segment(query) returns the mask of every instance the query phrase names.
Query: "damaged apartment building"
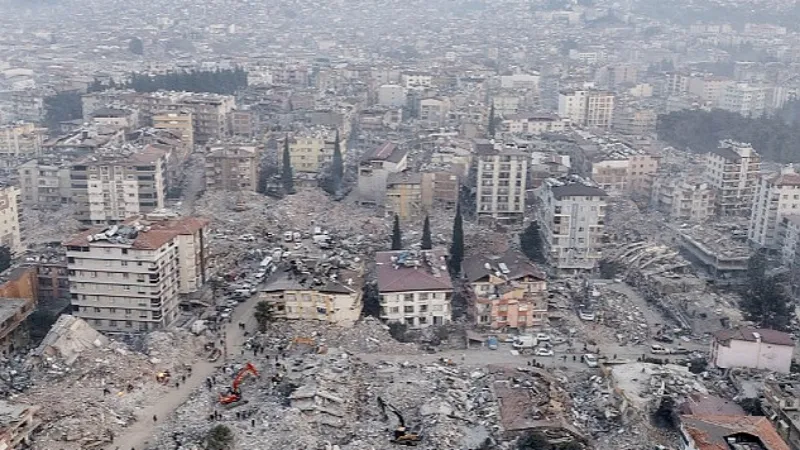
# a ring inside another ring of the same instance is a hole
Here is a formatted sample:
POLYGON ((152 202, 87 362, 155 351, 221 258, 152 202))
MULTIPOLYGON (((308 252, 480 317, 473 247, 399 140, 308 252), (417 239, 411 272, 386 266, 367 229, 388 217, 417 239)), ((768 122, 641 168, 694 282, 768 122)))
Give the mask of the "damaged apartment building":
POLYGON ((402 323, 414 328, 422 328, 432 325, 442 325, 450 322, 452 317, 451 303, 453 292, 453 286, 447 270, 445 252, 437 249, 432 250, 405 250, 376 252, 375 259, 377 267, 378 289, 380 296, 380 318, 385 321, 402 323))
POLYGON ((41 407, 16 403, 11 403, 4 400, 0 402, 0 449, 8 450, 19 448, 29 443, 29 436, 40 424, 35 415, 41 407))
POLYGON ((351 326, 359 319, 363 305, 362 301, 364 280, 364 267, 361 263, 344 264, 339 257, 312 259, 294 259, 274 272, 259 293, 259 301, 266 301, 272 306, 274 317, 290 320, 312 320, 326 322, 344 326, 351 326))
POLYGON ((84 232, 65 242, 72 309, 74 315, 85 320, 98 330, 110 333, 139 332, 165 328, 177 318, 181 296, 197 292, 206 281, 207 256, 206 251, 208 220, 190 217, 176 219, 159 217, 135 216, 118 225, 84 232))
POLYGON ((595 270, 601 258, 602 242, 605 234, 606 192, 587 180, 573 176, 560 179, 547 179, 537 190, 540 214, 539 221, 546 258, 555 272, 561 274, 589 273, 595 270))
POLYGON ((546 275, 519 252, 511 250, 504 254, 496 257, 479 255, 468 257, 464 262, 464 272, 475 297, 473 306, 477 325, 498 329, 508 328, 521 329, 545 325, 548 323, 548 308, 546 275))

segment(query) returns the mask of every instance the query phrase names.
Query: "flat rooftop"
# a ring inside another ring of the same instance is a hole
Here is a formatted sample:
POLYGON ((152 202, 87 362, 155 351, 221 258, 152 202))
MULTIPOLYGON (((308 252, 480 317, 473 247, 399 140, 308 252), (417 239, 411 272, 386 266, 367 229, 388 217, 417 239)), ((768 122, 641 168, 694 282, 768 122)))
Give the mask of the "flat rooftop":
POLYGON ((28 301, 25 299, 18 298, 14 298, 0 297, 0 323, 2 323, 9 319, 13 318, 17 313, 28 301))

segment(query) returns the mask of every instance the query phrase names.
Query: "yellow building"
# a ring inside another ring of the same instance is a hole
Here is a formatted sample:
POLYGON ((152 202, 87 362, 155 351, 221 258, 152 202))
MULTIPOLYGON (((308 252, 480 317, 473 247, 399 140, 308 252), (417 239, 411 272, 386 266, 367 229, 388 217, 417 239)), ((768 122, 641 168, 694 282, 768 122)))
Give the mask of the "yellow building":
POLYGON ((152 118, 154 128, 167 130, 172 132, 179 136, 181 140, 179 160, 185 159, 192 151, 194 147, 194 137, 193 116, 191 112, 185 111, 171 111, 155 115, 152 118))
MULTIPOLYGON (((333 157, 336 132, 335 131, 324 129, 319 130, 303 135, 299 135, 289 138, 289 150, 292 167, 295 173, 320 173, 324 167, 331 164, 333 157)), ((342 155, 343 161, 346 161, 347 143, 345 136, 340 136, 340 148, 342 155)), ((284 143, 283 139, 280 139, 278 148, 279 158, 282 162, 284 143)))
POLYGON ((407 220, 412 218, 421 216, 426 209, 423 199, 423 190, 422 175, 419 173, 407 172, 389 174, 387 182, 385 206, 387 214, 392 215, 397 214, 401 220, 407 220))

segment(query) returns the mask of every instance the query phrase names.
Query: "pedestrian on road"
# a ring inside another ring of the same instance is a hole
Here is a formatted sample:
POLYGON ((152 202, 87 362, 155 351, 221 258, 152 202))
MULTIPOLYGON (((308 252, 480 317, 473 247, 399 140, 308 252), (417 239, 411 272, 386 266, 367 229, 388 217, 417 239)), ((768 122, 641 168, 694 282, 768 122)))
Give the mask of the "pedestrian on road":
POLYGON ((155 415, 154 414, 153 419, 154 423, 157 423, 157 416, 155 415))
POLYGON ((254 427, 255 427, 255 419, 251 419, 251 426, 254 427))

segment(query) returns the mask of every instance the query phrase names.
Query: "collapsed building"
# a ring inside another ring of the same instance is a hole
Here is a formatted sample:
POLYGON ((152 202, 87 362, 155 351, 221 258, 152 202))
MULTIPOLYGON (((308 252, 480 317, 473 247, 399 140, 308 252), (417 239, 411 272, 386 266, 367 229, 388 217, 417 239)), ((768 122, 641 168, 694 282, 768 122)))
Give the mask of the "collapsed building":
POLYGON ((360 317, 363 304, 364 266, 359 263, 344 264, 340 258, 317 259, 304 259, 296 258, 279 268, 269 278, 259 294, 259 300, 268 302, 272 307, 275 318, 294 320, 318 320, 345 326, 352 326, 360 317))

